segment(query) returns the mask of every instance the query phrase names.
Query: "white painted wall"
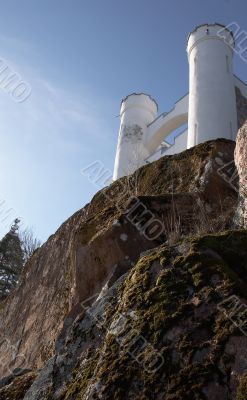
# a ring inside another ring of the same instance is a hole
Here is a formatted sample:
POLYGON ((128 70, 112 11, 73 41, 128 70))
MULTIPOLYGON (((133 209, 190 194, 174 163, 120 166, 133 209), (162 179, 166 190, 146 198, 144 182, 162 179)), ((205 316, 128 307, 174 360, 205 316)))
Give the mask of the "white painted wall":
POLYGON ((174 144, 162 154, 162 156, 171 155, 177 154, 185 150, 186 150, 187 146, 188 132, 187 128, 186 130, 182 132, 177 136, 174 139, 174 144))
POLYGON ((174 138, 174 142, 171 146, 166 149, 164 147, 159 149, 146 159, 146 162, 150 163, 159 159, 164 156, 177 154, 187 149, 187 143, 188 131, 186 128, 186 130, 182 132, 174 138))
POLYGON ((189 106, 188 129, 188 148, 200 143, 210 140, 221 138, 233 139, 237 131, 237 120, 236 101, 232 65, 232 48, 234 41, 229 31, 225 30, 224 35, 219 36, 219 31, 222 30, 222 26, 216 24, 212 25, 204 25, 199 27, 189 35, 187 50, 189 63, 189 106))
POLYGON ((113 179, 114 180, 132 173, 137 169, 144 164, 144 161, 150 153, 144 145, 145 140, 144 139, 147 132, 148 126, 156 117, 158 108, 157 103, 148 95, 142 93, 137 95, 135 93, 128 96, 122 101, 120 113, 120 128, 116 154, 113 179))
POLYGON ((150 154, 154 152, 164 139, 172 132, 177 129, 188 121, 188 105, 189 95, 187 94, 174 104, 174 108, 170 112, 161 114, 158 118, 149 125, 145 139, 145 144, 146 148, 150 151, 150 154))
POLYGON ((220 138, 235 140, 237 133, 237 118, 235 86, 239 88, 242 94, 247 98, 247 85, 233 74, 232 60, 234 40, 229 31, 216 24, 199 26, 189 35, 187 49, 189 64, 189 93, 176 102, 174 107, 169 113, 164 113, 157 117, 157 103, 148 95, 142 93, 129 95, 122 101, 120 115, 120 128, 117 147, 113 180, 117 179, 123 176, 131 174, 138 168, 148 162, 154 161, 165 155, 171 155, 179 153, 186 149, 203 142, 220 138), (174 131, 188 121, 188 129, 176 137, 174 144, 162 151, 162 141, 174 131))

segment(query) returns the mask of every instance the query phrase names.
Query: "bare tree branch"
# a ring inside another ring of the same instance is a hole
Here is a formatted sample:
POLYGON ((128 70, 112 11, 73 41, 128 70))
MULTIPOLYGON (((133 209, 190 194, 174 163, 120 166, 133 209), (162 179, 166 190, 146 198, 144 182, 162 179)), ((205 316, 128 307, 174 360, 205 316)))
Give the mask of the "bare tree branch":
POLYGON ((28 260, 33 254, 35 250, 41 246, 41 241, 36 238, 31 228, 27 228, 21 232, 20 233, 20 237, 22 248, 24 255, 24 262, 26 263, 28 260))

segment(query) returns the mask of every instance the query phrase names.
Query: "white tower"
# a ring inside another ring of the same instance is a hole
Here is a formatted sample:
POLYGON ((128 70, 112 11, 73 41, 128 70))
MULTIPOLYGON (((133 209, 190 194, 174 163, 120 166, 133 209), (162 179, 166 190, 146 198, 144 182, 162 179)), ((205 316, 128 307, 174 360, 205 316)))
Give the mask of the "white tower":
POLYGON ((220 138, 225 138, 235 140, 237 129, 237 121, 236 98, 233 77, 232 59, 234 44, 234 38, 232 33, 225 27, 219 24, 206 24, 199 26, 189 35, 187 49, 189 65, 189 102, 188 125, 188 140, 187 147, 189 148, 205 141, 220 138))
POLYGON ((148 125, 156 118, 158 109, 157 103, 149 95, 141 93, 139 94, 133 93, 125 98, 121 103, 120 118, 120 128, 117 147, 113 178, 114 180, 132 173, 138 168, 144 164, 144 160, 149 154, 144 145, 144 140, 147 130, 148 125))

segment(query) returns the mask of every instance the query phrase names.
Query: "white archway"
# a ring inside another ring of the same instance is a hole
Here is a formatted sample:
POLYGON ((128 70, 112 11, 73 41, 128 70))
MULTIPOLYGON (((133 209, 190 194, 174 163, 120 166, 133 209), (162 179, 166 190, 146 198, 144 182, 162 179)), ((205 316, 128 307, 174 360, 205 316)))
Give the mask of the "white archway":
POLYGON ((188 122, 188 100, 189 96, 187 93, 183 98, 176 102, 174 108, 169 112, 161 115, 149 125, 144 141, 145 146, 151 154, 153 153, 167 136, 181 126, 188 122))

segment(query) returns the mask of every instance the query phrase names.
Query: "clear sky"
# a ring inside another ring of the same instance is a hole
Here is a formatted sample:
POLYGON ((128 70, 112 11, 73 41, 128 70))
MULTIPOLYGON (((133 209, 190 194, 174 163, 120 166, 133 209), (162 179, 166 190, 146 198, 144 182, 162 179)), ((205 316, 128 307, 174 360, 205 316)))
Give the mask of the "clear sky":
MULTIPOLYGON (((118 114, 121 99, 131 92, 142 91, 149 93, 158 101, 160 112, 169 111, 175 101, 188 92, 188 68, 185 48, 187 35, 196 25, 206 22, 219 22, 225 24, 236 21, 242 29, 247 31, 247 0, 60 0, 0 0, 0 58, 25 81, 29 84, 32 90, 31 96, 23 103, 16 103, 10 94, 0 88, 0 200, 2 217, 6 214, 20 216, 24 224, 33 227, 37 236, 43 241, 58 228, 61 223, 90 200, 96 189, 79 171, 94 160, 100 160, 112 171, 119 125, 118 114)), ((247 65, 235 54, 235 73, 247 82, 247 65)), ((11 221, 9 216, 0 226, 0 237, 4 234, 11 221)))

